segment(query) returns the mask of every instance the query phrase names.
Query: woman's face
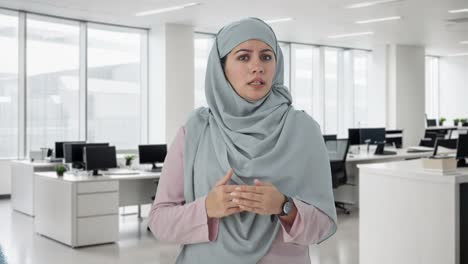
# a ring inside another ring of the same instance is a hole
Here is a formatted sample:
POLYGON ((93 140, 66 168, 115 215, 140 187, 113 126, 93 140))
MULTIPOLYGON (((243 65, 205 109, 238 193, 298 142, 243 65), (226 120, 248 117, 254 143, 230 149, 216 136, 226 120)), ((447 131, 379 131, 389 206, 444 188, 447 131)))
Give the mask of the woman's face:
POLYGON ((248 40, 238 45, 227 55, 224 68, 225 74, 228 80, 238 95, 249 101, 255 101, 261 99, 270 91, 275 71, 276 63, 274 53, 271 47, 262 41, 256 40, 248 40))

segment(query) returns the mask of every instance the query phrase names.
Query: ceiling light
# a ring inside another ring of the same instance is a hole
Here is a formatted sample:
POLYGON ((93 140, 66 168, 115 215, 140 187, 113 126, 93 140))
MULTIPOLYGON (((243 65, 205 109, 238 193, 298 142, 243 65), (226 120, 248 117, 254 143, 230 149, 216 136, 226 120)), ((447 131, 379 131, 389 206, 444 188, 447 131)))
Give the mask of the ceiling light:
POLYGON ((460 41, 460 44, 468 44, 468 40, 464 40, 466 41, 460 41))
POLYGON ((372 19, 357 21, 354 23, 359 24, 363 24, 379 22, 395 20, 399 20, 403 17, 399 16, 394 16, 392 17, 388 17, 382 18, 372 19))
POLYGON ((333 39, 340 38, 351 37, 358 36, 371 35, 375 33, 373 32, 356 32, 358 33, 352 33, 346 34, 332 35, 327 37, 333 39))
POLYGON ((450 13, 457 13, 468 12, 468 8, 464 8, 466 9, 451 10, 447 11, 450 13))
POLYGON ((189 7, 195 6, 201 4, 199 3, 189 3, 183 5, 175 6, 164 8, 152 10, 140 12, 135 14, 137 16, 144 16, 156 14, 173 11, 183 9, 189 7))
POLYGON ((455 57, 464 56, 468 56, 468 53, 455 53, 457 54, 452 54, 446 55, 449 57, 455 57))
POLYGON ((281 18, 277 19, 265 20, 263 21, 269 24, 283 22, 285 22, 294 20, 293 18, 289 17, 287 18, 281 18))
POLYGON ((389 3, 403 1, 401 0, 378 0, 374 1, 362 2, 349 5, 344 8, 346 8, 350 9, 367 7, 376 5, 389 3))

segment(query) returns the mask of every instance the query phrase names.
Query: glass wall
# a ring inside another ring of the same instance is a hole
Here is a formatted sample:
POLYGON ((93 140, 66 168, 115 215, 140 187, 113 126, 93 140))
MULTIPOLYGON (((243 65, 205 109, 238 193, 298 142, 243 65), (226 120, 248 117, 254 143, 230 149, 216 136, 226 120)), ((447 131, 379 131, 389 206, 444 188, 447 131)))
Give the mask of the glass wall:
POLYGON ((148 30, 96 24, 68 19, 62 19, 20 11, 16 12, 0 9, 0 145, 0 158, 23 158, 32 150, 39 150, 44 147, 53 148, 55 141, 87 140, 89 142, 108 142, 120 149, 136 149, 139 144, 148 142, 147 134, 148 126, 148 82, 147 78, 148 54, 148 30))
POLYGON ((142 111, 140 107, 142 98, 141 73, 141 51, 142 39, 144 32, 99 25, 88 24, 88 54, 87 82, 88 86, 87 97, 87 115, 88 125, 87 138, 89 142, 109 142, 121 149, 135 149, 141 141, 142 111))
POLYGON ((18 157, 18 45, 18 14, 11 12, 1 12, 0 17, 0 101, 0 158, 18 157))
POLYGON ((79 140, 79 40, 80 30, 78 22, 65 21, 32 15, 27 15, 27 27, 26 48, 27 96, 26 102, 27 110, 27 149, 36 150, 42 147, 53 147, 55 141, 74 140, 79 140))
POLYGON ((195 101, 194 104, 195 108, 202 107, 207 105, 205 94, 205 78, 208 58, 212 47, 213 46, 214 36, 209 34, 195 34, 194 43, 194 67, 195 73, 194 77, 195 81, 194 86, 195 90, 194 97, 195 101))

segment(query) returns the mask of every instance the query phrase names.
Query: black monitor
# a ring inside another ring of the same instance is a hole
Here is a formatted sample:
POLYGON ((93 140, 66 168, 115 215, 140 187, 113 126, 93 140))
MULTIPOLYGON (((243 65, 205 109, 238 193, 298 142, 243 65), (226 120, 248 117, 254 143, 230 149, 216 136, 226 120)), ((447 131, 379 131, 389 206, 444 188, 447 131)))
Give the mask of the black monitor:
POLYGON ((468 157, 468 134, 462 134, 458 136, 457 149, 456 157, 458 160, 457 167, 467 167, 467 162, 466 164, 465 158, 468 157))
POLYGON ((362 143, 376 144, 385 142, 385 137, 386 133, 385 132, 385 128, 362 128, 360 132, 360 139, 362 143))
POLYGON ((93 170, 93 175, 95 176, 99 175, 97 170, 101 169, 116 168, 117 166, 116 155, 116 151, 115 146, 95 146, 97 145, 92 146, 86 145, 83 150, 83 158, 85 165, 85 170, 93 170))
POLYGON ((55 158, 64 158, 64 144, 67 143, 85 143, 85 141, 63 141, 59 142, 55 142, 55 158))
POLYGON ((447 139, 437 138, 435 142, 433 155, 436 156, 438 151, 438 147, 441 146, 450 149, 457 149, 457 139, 447 139))
POLYGON ((76 168, 82 168, 84 164, 83 163, 83 148, 86 146, 107 146, 110 144, 108 143, 65 143, 64 146, 64 153, 65 163, 72 163, 72 166, 76 168))
POLYGON ((360 129, 358 128, 349 128, 348 131, 348 137, 349 145, 360 145, 361 143, 360 133, 360 129))
POLYGON ((385 128, 349 128, 348 131, 348 136, 349 144, 352 145, 360 145, 369 143, 370 144, 376 144, 380 143, 385 142, 385 128))
POLYGON ((426 120, 427 126, 428 127, 433 127, 437 126, 437 120, 435 119, 428 119, 426 120))
POLYGON ((156 163, 160 163, 164 162, 167 152, 167 148, 166 144, 161 144, 159 145, 139 145, 139 159, 141 164, 152 164, 152 170, 160 170, 160 167, 156 167, 156 163))

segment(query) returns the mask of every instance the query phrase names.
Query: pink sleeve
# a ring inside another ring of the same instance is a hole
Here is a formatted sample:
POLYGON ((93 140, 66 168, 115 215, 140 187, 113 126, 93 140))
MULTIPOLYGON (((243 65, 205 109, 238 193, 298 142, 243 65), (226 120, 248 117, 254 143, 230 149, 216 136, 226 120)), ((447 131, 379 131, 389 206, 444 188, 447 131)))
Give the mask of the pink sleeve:
POLYGON ((280 220, 281 226, 282 226, 281 230, 283 234, 283 241, 287 243, 294 243, 304 245, 314 244, 320 241, 321 238, 327 234, 333 223, 329 217, 321 211, 315 207, 294 198, 292 199, 297 209, 297 214, 292 225, 289 225, 280 220))
POLYGON ((181 127, 169 150, 165 160, 158 186, 155 199, 149 215, 148 225, 154 234, 159 240, 170 241, 180 244, 192 244, 212 241, 216 239, 217 235, 219 219, 208 219, 206 212, 205 203, 206 196, 200 197, 193 202, 185 204, 184 193, 183 161, 185 129, 181 127))

